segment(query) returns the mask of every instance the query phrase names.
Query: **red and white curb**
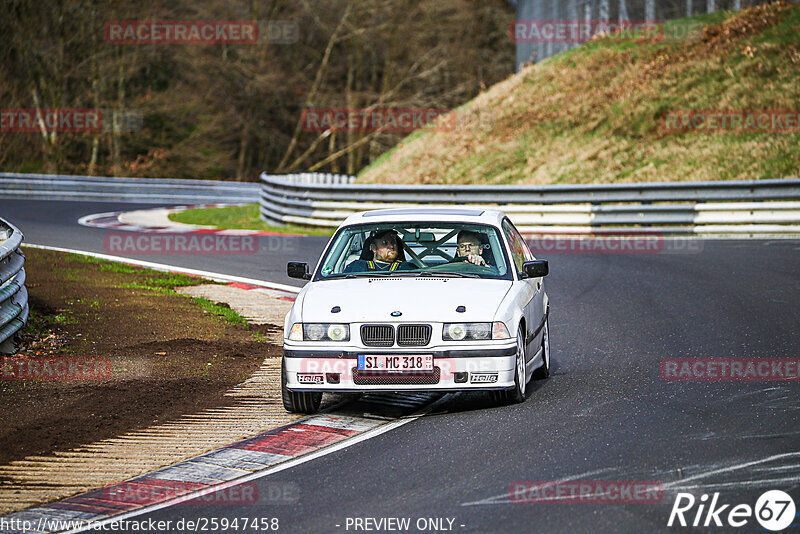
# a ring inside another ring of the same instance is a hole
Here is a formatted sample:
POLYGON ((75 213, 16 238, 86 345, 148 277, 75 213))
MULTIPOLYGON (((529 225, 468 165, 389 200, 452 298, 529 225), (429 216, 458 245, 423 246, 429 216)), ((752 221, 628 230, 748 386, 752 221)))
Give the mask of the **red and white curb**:
POLYGON ((247 205, 245 204, 221 204, 207 204, 176 206, 144 210, 107 212, 87 215, 79 219, 78 223, 83 226, 112 230, 145 233, 170 233, 205 234, 240 236, 296 236, 301 234, 292 234, 258 230, 228 229, 220 229, 173 222, 168 219, 168 214, 180 212, 192 209, 217 208, 247 205))
POLYGON ((420 393, 416 394, 369 394, 347 405, 348 413, 325 413, 304 418, 294 423, 268 431, 225 447, 120 483, 51 503, 0 517, 3 534, 69 532, 74 533, 101 528, 103 524, 119 521, 177 504, 204 504, 203 496, 239 485, 294 466, 376 436, 421 417, 435 406, 437 394, 420 393))

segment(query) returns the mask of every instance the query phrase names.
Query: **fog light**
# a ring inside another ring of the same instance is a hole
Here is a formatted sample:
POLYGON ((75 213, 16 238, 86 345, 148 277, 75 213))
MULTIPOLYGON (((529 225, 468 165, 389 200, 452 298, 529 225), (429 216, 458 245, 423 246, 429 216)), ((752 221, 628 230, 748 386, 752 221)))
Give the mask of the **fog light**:
POLYGON ((340 382, 340 373, 326 373, 325 378, 326 376, 326 381, 331 384, 339 384, 340 382))

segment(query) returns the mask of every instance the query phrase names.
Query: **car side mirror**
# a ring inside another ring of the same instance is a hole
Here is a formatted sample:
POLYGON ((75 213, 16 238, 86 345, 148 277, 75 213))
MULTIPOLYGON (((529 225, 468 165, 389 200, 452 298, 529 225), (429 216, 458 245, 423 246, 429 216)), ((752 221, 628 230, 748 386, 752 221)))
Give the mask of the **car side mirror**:
POLYGON ((311 276, 308 271, 309 271, 308 264, 304 262, 288 262, 287 267, 287 275, 292 278, 296 278, 305 280, 309 280, 311 276))
POLYGON ((549 273, 549 265, 547 260, 535 260, 533 261, 527 261, 522 264, 522 278, 537 278, 547 276, 549 273))

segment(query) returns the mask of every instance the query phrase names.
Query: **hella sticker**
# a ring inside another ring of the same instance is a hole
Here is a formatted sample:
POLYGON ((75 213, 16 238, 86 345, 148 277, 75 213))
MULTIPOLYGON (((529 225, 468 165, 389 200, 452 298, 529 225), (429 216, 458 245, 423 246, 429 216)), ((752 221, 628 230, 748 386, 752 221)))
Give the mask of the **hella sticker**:
POLYGON ((323 384, 323 374, 302 374, 298 373, 297 378, 299 383, 304 384, 323 384))
POLYGON ((498 375, 495 373, 472 373, 470 378, 472 383, 493 383, 497 382, 498 375))

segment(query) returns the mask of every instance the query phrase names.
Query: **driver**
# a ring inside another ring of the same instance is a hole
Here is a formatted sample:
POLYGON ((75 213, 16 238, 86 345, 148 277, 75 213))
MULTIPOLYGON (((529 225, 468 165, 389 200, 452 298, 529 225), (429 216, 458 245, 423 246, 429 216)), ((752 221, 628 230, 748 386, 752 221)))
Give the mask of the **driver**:
POLYGON ((484 266, 488 266, 485 260, 482 256, 483 250, 478 234, 468 230, 463 230, 458 233, 457 240, 457 259, 464 258, 469 262, 476 265, 484 266))
POLYGON ((358 259, 349 264, 342 272, 376 271, 374 270, 387 271, 417 269, 413 264, 399 259, 398 242, 398 237, 396 231, 389 229, 377 231, 372 238, 370 245, 370 249, 373 254, 373 260, 358 259))

